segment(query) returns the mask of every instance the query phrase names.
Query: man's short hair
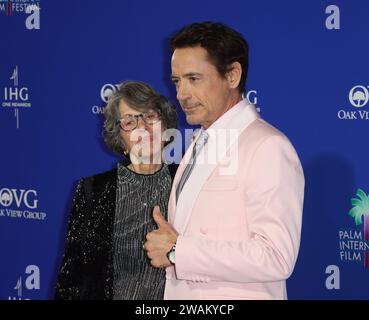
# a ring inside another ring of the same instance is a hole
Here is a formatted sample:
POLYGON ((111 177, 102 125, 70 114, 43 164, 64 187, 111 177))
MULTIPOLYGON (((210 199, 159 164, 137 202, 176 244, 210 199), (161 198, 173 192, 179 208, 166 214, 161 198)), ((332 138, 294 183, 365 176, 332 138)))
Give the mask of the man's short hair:
POLYGON ((170 42, 172 53, 176 49, 199 46, 207 50, 210 62, 216 67, 220 75, 223 77, 230 71, 230 65, 235 62, 239 62, 242 68, 242 73, 240 83, 238 87, 240 93, 242 94, 245 90, 248 68, 248 45, 244 37, 238 32, 223 23, 207 21, 209 22, 193 23, 183 28, 173 35, 170 42))

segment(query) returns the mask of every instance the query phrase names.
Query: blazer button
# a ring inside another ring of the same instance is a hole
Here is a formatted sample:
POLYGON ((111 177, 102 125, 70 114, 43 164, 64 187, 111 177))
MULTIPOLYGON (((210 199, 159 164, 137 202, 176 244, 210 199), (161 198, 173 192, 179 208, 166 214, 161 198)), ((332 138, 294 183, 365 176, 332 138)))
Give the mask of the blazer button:
POLYGON ((201 227, 200 230, 201 233, 205 235, 206 234, 208 233, 208 228, 204 227, 201 227))

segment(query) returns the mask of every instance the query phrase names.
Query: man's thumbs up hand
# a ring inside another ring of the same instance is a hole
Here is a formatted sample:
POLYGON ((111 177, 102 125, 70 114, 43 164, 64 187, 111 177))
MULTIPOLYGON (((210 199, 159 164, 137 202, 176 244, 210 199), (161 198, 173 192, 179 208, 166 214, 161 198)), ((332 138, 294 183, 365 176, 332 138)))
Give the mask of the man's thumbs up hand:
POLYGON ((150 260, 152 265, 157 268, 161 268, 166 267, 171 265, 166 255, 167 253, 177 241, 178 233, 173 227, 163 216, 160 211, 159 206, 155 206, 153 212, 153 219, 157 225, 158 229, 148 233, 146 236, 147 241, 145 242, 144 247, 150 260))

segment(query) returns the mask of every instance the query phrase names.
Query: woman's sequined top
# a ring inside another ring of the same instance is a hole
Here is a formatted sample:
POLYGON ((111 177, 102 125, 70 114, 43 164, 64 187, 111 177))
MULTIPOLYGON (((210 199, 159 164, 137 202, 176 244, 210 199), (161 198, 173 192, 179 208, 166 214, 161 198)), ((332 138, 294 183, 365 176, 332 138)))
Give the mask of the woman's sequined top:
POLYGON ((118 169, 118 183, 116 203, 116 211, 114 227, 114 253, 113 257, 114 269, 114 299, 147 299, 151 300, 162 299, 164 294, 165 278, 165 269, 159 269, 152 267, 142 246, 145 241, 146 235, 157 228, 152 216, 152 210, 155 205, 159 205, 162 213, 166 215, 171 185, 171 177, 166 163, 160 170, 153 174, 149 175, 142 175, 129 170, 126 166, 119 164, 118 169))

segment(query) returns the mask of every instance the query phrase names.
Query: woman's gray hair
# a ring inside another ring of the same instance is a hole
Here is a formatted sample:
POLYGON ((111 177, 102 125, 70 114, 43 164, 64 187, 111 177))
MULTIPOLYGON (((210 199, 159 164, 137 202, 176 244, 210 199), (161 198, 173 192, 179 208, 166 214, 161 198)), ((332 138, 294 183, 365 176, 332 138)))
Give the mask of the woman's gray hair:
POLYGON ((121 155, 124 153, 125 149, 120 133, 120 126, 117 122, 121 117, 119 109, 120 101, 123 100, 128 106, 137 111, 141 112, 145 112, 151 109, 158 111, 161 116, 162 123, 165 129, 173 129, 177 128, 177 114, 175 105, 168 101, 165 97, 161 95, 146 83, 133 81, 125 81, 119 85, 117 90, 112 95, 109 99, 104 111, 105 118, 103 135, 105 143, 112 151, 121 155))

